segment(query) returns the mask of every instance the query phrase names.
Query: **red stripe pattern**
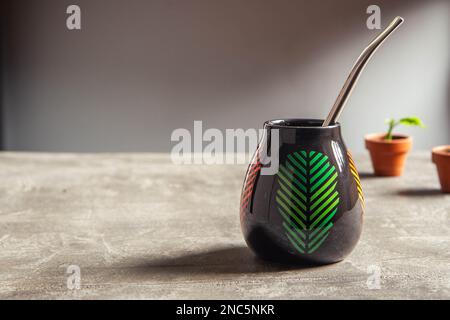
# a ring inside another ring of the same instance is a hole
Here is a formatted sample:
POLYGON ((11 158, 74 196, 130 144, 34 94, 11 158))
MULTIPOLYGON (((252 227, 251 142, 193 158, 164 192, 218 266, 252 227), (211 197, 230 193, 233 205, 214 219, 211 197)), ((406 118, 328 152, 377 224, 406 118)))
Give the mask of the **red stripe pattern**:
POLYGON ((257 178, 259 175, 262 166, 259 160, 258 156, 254 161, 249 167, 244 184, 241 197, 241 213, 243 213, 249 207, 250 201, 252 197, 257 178))

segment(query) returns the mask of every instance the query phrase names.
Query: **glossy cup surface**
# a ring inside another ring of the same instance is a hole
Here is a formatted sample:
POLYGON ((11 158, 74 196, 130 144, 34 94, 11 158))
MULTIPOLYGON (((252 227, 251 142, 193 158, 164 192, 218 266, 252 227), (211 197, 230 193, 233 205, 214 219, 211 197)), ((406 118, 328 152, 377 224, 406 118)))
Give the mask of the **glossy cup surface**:
POLYGON ((249 247, 261 258, 282 262, 306 264, 326 264, 342 260, 353 250, 359 239, 362 229, 364 201, 361 185, 355 165, 343 141, 339 123, 325 128, 321 127, 323 120, 303 119, 279 119, 265 122, 264 129, 265 135, 261 141, 247 172, 242 192, 240 217, 243 234, 249 247), (278 169, 272 174, 265 173, 274 162, 275 157, 279 160, 278 169))

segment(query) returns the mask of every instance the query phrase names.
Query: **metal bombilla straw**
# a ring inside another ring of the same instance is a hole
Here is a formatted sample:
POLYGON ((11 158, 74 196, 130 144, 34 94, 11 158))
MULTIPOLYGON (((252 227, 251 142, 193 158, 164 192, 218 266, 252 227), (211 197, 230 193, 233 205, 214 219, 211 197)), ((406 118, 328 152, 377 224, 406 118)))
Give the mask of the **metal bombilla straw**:
POLYGON ((322 125, 324 127, 328 126, 335 123, 339 117, 354 87, 358 80, 361 73, 364 69, 370 59, 376 51, 387 38, 391 34, 404 22, 403 18, 398 16, 390 23, 388 27, 384 30, 366 47, 357 60, 352 69, 332 108, 322 125))

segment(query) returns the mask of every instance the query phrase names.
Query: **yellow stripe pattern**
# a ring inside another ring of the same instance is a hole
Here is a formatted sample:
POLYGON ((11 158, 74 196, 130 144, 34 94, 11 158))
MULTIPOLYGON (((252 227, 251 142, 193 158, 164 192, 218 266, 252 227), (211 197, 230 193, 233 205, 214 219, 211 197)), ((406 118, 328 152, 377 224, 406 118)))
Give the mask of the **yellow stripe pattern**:
POLYGON ((348 150, 347 153, 349 161, 349 164, 350 170, 353 176, 357 186, 358 195, 363 207, 365 206, 364 197, 360 179, 357 169, 350 152, 348 150))

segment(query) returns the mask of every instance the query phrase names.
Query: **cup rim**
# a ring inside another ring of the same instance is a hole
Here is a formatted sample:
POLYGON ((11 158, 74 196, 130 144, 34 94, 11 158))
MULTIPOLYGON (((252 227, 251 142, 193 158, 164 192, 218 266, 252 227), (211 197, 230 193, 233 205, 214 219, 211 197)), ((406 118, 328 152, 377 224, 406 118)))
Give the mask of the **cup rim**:
POLYGON ((341 126, 339 122, 326 126, 327 127, 322 127, 323 119, 298 118, 279 118, 277 119, 269 120, 263 123, 264 125, 271 128, 286 129, 292 128, 293 129, 303 129, 324 130, 328 130, 338 128, 341 126), (304 123, 304 125, 301 124, 304 123))

